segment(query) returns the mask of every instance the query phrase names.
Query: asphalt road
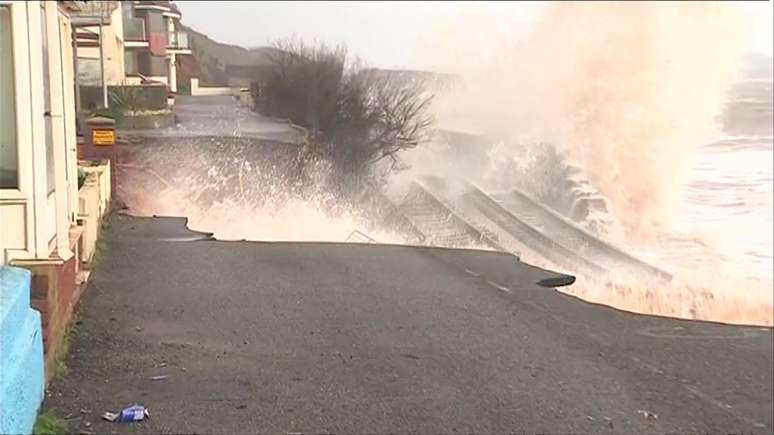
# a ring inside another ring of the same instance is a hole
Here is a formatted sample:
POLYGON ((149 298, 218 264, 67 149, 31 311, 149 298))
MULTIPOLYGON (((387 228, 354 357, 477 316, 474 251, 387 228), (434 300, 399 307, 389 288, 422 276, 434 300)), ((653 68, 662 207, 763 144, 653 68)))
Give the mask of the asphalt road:
POLYGON ((409 247, 320 243, 267 243, 194 240, 202 236, 185 231, 183 219, 136 218, 114 214, 104 236, 105 248, 80 304, 80 316, 66 362, 68 374, 55 378, 44 405, 69 418, 69 430, 100 433, 389 432, 531 432, 598 433, 772 432, 772 329, 736 327, 635 315, 586 303, 534 283, 548 279, 558 284, 567 277, 522 264, 510 255, 492 252, 409 247), (139 423, 122 425, 99 420, 101 413, 137 403, 148 406, 152 418, 139 423))
POLYGON ((177 125, 167 128, 148 130, 122 130, 121 134, 125 136, 138 136, 159 138, 202 137, 235 137, 248 138, 296 144, 303 141, 303 133, 286 121, 264 116, 240 106, 237 100, 231 96, 186 96, 182 95, 177 97, 174 109, 177 119, 177 125))

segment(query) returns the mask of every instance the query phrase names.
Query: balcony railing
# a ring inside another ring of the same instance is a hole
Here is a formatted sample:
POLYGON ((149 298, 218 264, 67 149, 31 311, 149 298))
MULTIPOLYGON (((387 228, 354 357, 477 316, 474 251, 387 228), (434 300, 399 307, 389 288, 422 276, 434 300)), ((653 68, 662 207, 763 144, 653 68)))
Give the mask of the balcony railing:
POLYGON ((69 14, 72 17, 77 17, 92 18, 97 17, 102 18, 104 24, 110 24, 111 16, 114 10, 119 7, 119 2, 114 0, 108 1, 86 1, 70 2, 73 3, 77 3, 78 10, 70 11, 69 14))
POLYGON ((189 49, 188 36, 186 32, 182 31, 176 31, 174 32, 168 32, 168 41, 167 48, 174 49, 189 49))
POLYGON ((124 36, 125 40, 132 41, 147 41, 146 31, 145 26, 145 20, 142 18, 132 18, 124 17, 123 22, 124 32, 124 36))

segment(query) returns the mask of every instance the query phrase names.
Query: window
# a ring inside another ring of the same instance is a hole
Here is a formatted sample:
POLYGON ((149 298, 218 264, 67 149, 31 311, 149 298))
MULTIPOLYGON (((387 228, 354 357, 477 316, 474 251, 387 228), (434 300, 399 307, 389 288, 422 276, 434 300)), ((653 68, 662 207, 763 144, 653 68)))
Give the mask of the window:
POLYGON ((139 72, 138 62, 137 57, 138 59, 138 54, 136 50, 128 49, 125 52, 124 60, 125 62, 125 74, 130 75, 137 75, 139 72))
POLYGON ((0 188, 14 189, 19 187, 18 182, 18 151, 16 135, 16 124, 13 61, 11 22, 11 12, 9 6, 0 6, 0 188))
POLYGON ((153 56, 148 50, 148 48, 134 48, 126 50, 124 58, 125 62, 125 73, 130 76, 139 74, 150 77, 167 76, 167 61, 166 57, 160 56, 153 56))
POLYGON ((122 8, 122 20, 125 39, 129 41, 142 41, 146 40, 145 29, 145 22, 143 18, 135 17, 132 2, 128 1, 121 2, 122 8))

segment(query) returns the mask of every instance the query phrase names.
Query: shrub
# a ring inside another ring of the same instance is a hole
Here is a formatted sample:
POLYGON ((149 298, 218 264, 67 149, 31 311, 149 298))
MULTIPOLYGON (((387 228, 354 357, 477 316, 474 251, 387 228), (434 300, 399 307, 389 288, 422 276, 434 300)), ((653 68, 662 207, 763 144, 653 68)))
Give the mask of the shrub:
POLYGON ((422 80, 405 80, 384 71, 367 68, 359 59, 349 60, 345 46, 330 47, 324 44, 307 44, 295 38, 276 42, 268 55, 271 68, 250 86, 257 110, 267 115, 285 118, 308 129, 310 135, 298 159, 298 174, 304 174, 304 166, 323 160, 328 161, 338 184, 343 187, 358 187, 371 173, 375 165, 386 158, 395 164, 400 151, 415 147, 424 141, 433 120, 428 110, 433 96, 425 92, 422 80))

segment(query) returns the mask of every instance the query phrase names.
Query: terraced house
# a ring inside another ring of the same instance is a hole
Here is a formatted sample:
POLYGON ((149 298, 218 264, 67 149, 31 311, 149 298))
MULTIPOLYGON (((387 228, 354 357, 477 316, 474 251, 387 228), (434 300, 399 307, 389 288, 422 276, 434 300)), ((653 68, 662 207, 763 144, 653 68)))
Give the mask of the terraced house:
POLYGON ((181 13, 174 3, 167 1, 124 1, 121 6, 122 12, 125 43, 125 69, 127 80, 131 83, 141 83, 145 81, 153 81, 167 84, 171 92, 177 92, 177 68, 178 56, 191 54, 188 44, 188 34, 180 28, 181 13))
POLYGON ((164 89, 148 89, 149 94, 162 94, 166 98, 165 92, 177 93, 177 69, 180 56, 191 54, 188 44, 188 36, 179 23, 181 16, 179 9, 171 1, 89 1, 74 20, 77 24, 76 40, 79 96, 79 108, 106 107, 112 105, 109 96, 111 87, 147 85, 156 85, 164 89))
POLYGON ((79 16, 89 9, 84 1, 1 1, 0 7, 0 433, 29 433, 42 400, 44 383, 53 376, 62 341, 88 272, 88 266, 102 219, 109 209, 110 193, 110 164, 106 161, 79 161, 76 102, 75 30, 79 24, 79 16))
POLYGON ((83 7, 83 2, 0 1, 0 368, 0 433, 29 433, 43 395, 44 377, 44 345, 47 350, 46 360, 53 361, 57 342, 71 310, 79 270, 78 179, 76 153, 73 52, 71 41, 72 29, 71 15, 83 7), (40 312, 30 309, 31 302, 40 312))

